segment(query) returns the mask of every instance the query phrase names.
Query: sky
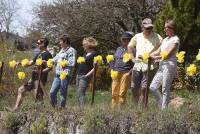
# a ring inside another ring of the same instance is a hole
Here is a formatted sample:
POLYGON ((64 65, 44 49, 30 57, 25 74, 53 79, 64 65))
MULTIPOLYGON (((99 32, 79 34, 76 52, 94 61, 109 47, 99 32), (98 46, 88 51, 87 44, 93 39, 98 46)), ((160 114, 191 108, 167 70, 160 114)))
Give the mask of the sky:
MULTIPOLYGON (((14 22, 12 26, 12 30, 14 33, 18 33, 20 36, 24 36, 26 33, 26 28, 30 26, 33 21, 34 23, 35 17, 33 11, 32 11, 34 7, 41 3, 43 1, 45 1, 43 0, 17 0, 18 3, 20 8, 19 9, 16 14, 15 18, 14 19, 13 18, 14 22)), ((45 0, 46 1, 51 1, 49 0, 45 0)))

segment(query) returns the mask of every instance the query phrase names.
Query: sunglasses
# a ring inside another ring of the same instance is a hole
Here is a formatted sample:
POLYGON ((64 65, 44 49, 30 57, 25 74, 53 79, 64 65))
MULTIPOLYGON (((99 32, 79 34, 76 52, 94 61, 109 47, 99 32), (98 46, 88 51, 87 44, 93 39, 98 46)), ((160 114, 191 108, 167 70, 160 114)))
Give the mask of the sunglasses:
POLYGON ((145 30, 152 30, 154 28, 150 27, 146 27, 148 28, 145 28, 145 30))
POLYGON ((166 28, 171 29, 173 29, 173 27, 167 26, 163 27, 166 29, 166 28))

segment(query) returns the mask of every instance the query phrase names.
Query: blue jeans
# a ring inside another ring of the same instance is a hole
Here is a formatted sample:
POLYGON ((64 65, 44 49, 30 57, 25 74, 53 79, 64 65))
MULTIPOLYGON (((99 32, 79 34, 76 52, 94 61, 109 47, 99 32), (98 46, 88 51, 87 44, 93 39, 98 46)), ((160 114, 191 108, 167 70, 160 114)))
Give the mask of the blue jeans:
POLYGON ((57 103, 57 93, 60 88, 60 95, 61 107, 64 107, 66 103, 67 96, 67 92, 69 81, 70 80, 68 75, 64 80, 60 80, 60 78, 56 76, 55 76, 51 87, 50 94, 51 103, 53 107, 55 107, 57 103))

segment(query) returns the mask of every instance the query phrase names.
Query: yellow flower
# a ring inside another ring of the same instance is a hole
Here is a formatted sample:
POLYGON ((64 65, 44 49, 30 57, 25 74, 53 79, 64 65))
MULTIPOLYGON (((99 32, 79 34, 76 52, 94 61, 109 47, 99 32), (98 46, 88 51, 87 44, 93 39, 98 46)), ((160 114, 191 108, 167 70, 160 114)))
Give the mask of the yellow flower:
POLYGON ((47 66, 48 68, 52 68, 53 66, 53 59, 49 59, 47 62, 47 66))
POLYGON ((21 65, 24 67, 28 65, 29 61, 28 59, 24 59, 21 61, 21 65))
POLYGON ((185 52, 186 51, 182 51, 176 54, 177 60, 179 63, 183 63, 184 62, 185 52))
POLYGON ((123 56, 123 62, 125 63, 131 60, 131 54, 127 53, 126 52, 123 56))
POLYGON ((68 72, 64 72, 64 71, 60 73, 60 77, 58 77, 62 80, 64 80, 68 74, 66 73, 68 72))
POLYGON ((112 55, 107 55, 106 57, 107 63, 109 63, 114 60, 114 56, 112 55))
POLYGON ((85 58, 83 57, 78 57, 77 62, 79 64, 80 64, 85 62, 85 58))
POLYGON ((25 77, 26 76, 24 72, 18 72, 18 78, 21 80, 23 80, 25 77))
POLYGON ((61 60, 59 63, 60 67, 64 68, 65 67, 70 63, 66 60, 61 60))
POLYGON ((195 64, 190 64, 190 66, 186 68, 188 69, 185 71, 187 71, 187 75, 192 76, 196 74, 197 70, 197 68, 195 64))
POLYGON ((118 75, 118 71, 111 70, 111 77, 112 79, 116 79, 118 75))
POLYGON ((166 51, 162 51, 160 54, 161 58, 161 60, 165 60, 167 58, 168 54, 166 51))
POLYGON ((1 60, 0 62, 0 68, 1 68, 3 63, 2 62, 1 60))
POLYGON ((148 61, 149 57, 149 53, 148 52, 144 52, 143 56, 143 60, 146 62, 148 61))
POLYGON ((199 61, 200 61, 200 48, 199 51, 196 57, 196 60, 199 61))
POLYGON ((42 61, 43 63, 42 58, 38 58, 36 61, 36 65, 40 66, 41 64, 42 66, 42 61))
POLYGON ((97 63, 98 65, 102 64, 103 60, 102 61, 102 57, 103 56, 99 55, 95 57, 94 58, 94 63, 97 63))
POLYGON ((9 62, 9 64, 10 68, 14 68, 16 65, 17 64, 15 60, 13 60, 9 62))

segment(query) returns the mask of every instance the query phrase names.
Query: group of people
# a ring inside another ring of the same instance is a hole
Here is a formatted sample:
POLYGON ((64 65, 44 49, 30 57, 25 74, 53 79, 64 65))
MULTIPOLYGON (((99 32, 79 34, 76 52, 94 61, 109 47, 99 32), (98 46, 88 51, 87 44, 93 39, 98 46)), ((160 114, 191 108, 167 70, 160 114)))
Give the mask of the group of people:
MULTIPOLYGON (((127 90, 131 87, 133 100, 137 105, 139 101, 144 101, 144 90, 147 85, 147 74, 148 64, 143 60, 143 54, 148 52, 149 56, 148 58, 152 64, 150 68, 149 79, 151 83, 150 85, 150 89, 155 97, 161 109, 165 109, 169 101, 170 91, 173 79, 176 73, 177 60, 175 55, 179 48, 180 43, 175 31, 176 27, 174 20, 166 20, 164 30, 167 36, 164 40, 159 34, 153 32, 153 27, 152 20, 146 17, 141 23, 142 32, 134 35, 132 32, 124 32, 121 37, 121 46, 118 47, 114 54, 114 60, 110 64, 111 69, 118 72, 117 77, 112 80, 112 108, 120 107, 125 103, 127 90), (127 63, 122 60, 125 53, 129 54, 131 58, 127 63), (164 59, 160 56, 162 52, 167 53, 164 59), (158 91, 162 84, 162 92, 158 91)), ((52 70, 52 68, 47 66, 47 62, 50 58, 55 66, 54 79, 50 91, 50 102, 53 107, 57 107, 57 92, 60 91, 60 103, 59 108, 64 108, 66 104, 67 90, 70 80, 72 77, 77 57, 77 52, 71 45, 70 38, 65 35, 60 38, 60 45, 61 49, 59 53, 54 57, 48 52, 47 47, 49 43, 48 38, 42 38, 37 41, 38 48, 40 49, 40 53, 35 56, 28 64, 27 66, 35 65, 34 69, 32 72, 32 76, 30 80, 19 88, 15 106, 10 110, 14 111, 18 109, 22 101, 22 97, 26 91, 41 88, 39 96, 43 96, 44 92, 41 92, 47 81, 48 72, 52 70), (38 68, 35 64, 38 58, 42 58, 43 62, 41 67, 42 69, 41 74, 39 74, 38 68), (65 67, 59 64, 62 60, 66 60, 68 62, 65 67), (61 76, 64 71, 67 74, 65 78, 61 80, 61 76)), ((77 96, 80 107, 83 108, 84 104, 85 93, 94 72, 94 63, 93 61, 95 56, 99 55, 99 53, 96 49, 97 45, 96 39, 92 37, 87 37, 83 39, 82 45, 85 51, 84 58, 84 62, 78 64, 76 79, 76 84, 77 96)), ((36 93, 36 98, 38 97, 38 93, 36 93)))

